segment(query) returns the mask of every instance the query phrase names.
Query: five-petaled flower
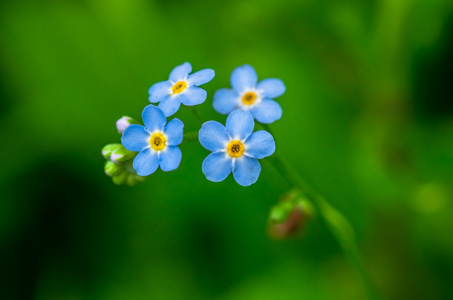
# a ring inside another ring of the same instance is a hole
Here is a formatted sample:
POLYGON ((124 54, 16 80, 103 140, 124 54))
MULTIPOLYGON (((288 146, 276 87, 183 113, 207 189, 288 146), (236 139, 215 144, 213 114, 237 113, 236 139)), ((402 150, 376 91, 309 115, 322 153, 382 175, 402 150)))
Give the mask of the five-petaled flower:
POLYGON ((258 131, 253 133, 254 125, 254 119, 250 113, 242 110, 236 110, 229 115, 224 126, 218 122, 214 121, 209 121, 203 124, 199 132, 199 140, 202 146, 213 152, 205 158, 202 164, 202 170, 208 180, 215 182, 224 181, 232 171, 235 181, 243 186, 248 186, 256 182, 262 169, 258 160, 273 154, 275 150, 275 142, 271 134, 264 130, 258 131))
POLYGON ((237 109, 241 109, 249 111, 258 122, 268 124, 280 119, 282 115, 282 111, 281 107, 273 98, 279 97, 285 92, 286 88, 282 80, 275 78, 269 78, 258 82, 258 77, 253 67, 249 65, 243 65, 234 69, 230 78, 231 89, 224 88, 217 91, 214 95, 213 106, 216 111, 222 114, 228 114, 237 109))
POLYGON ((142 115, 144 126, 133 124, 127 127, 124 131, 121 140, 124 147, 131 151, 139 151, 133 162, 133 167, 139 176, 147 176, 155 172, 159 165, 163 171, 171 171, 177 169, 180 163, 182 155, 180 150, 177 146, 183 141, 183 129, 184 125, 182 121, 176 118, 172 119, 168 124, 164 114, 157 106, 149 105, 144 108, 142 115))
POLYGON ((174 68, 171 72, 168 81, 159 82, 151 86, 149 90, 149 101, 152 103, 159 103, 158 106, 164 113, 167 117, 172 115, 177 112, 181 104, 181 103, 187 106, 192 106, 200 104, 206 100, 207 92, 198 86, 205 84, 214 78, 215 74, 214 70, 210 69, 204 69, 189 75, 192 71, 192 67, 190 63, 186 62, 185 63, 174 68))

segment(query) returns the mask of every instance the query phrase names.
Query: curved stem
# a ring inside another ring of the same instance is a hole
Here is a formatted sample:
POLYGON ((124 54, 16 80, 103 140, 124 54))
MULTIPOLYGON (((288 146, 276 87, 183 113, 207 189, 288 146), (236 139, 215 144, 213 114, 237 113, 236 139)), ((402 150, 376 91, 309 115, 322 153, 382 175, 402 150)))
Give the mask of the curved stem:
MULTIPOLYGON (((323 221, 337 240, 351 265, 361 279, 368 295, 369 299, 378 299, 375 289, 367 273, 363 264, 358 246, 356 241, 354 229, 349 222, 340 212, 330 205, 326 199, 309 186, 296 170, 275 153, 268 158, 273 166, 290 185, 298 188, 312 203, 321 217, 323 221)), ((271 130, 267 124, 261 124, 263 128, 272 134, 271 130)))
MULTIPOLYGON (((346 218, 342 214, 329 204, 330 203, 306 183, 296 170, 295 170, 275 153, 268 158, 273 166, 290 185, 296 187, 310 200, 329 229, 337 240, 351 265, 354 269, 359 277, 362 281, 369 299, 379 299, 373 285, 370 280, 363 264, 358 246, 356 241, 354 229, 346 218)), ((203 120, 195 107, 187 107, 195 116, 202 125, 203 120)), ((198 132, 187 133, 187 141, 198 137, 198 132)), ((261 124, 263 128, 273 135, 270 127, 266 124, 261 124)))

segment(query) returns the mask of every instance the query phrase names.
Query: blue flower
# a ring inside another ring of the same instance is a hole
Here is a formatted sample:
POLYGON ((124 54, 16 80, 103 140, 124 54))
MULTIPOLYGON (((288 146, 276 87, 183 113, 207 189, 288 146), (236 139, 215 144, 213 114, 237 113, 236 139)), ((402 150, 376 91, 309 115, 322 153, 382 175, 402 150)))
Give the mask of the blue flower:
POLYGON ((249 111, 258 122, 268 124, 280 119, 282 115, 282 111, 281 107, 273 98, 279 97, 285 92, 286 88, 284 84, 280 79, 274 78, 265 79, 257 83, 258 79, 257 75, 253 67, 249 65, 244 65, 234 69, 230 77, 230 82, 232 89, 223 88, 217 91, 214 95, 213 106, 216 111, 222 114, 228 114, 237 109, 249 111))
POLYGON ((248 186, 256 182, 262 169, 258 160, 273 154, 275 150, 275 142, 271 134, 264 130, 253 133, 254 125, 254 120, 251 114, 242 110, 236 110, 229 115, 224 126, 218 122, 214 121, 209 121, 203 124, 199 132, 199 140, 202 146, 208 150, 213 152, 202 162, 202 170, 208 180, 215 182, 224 181, 232 171, 235 181, 243 186, 248 186))
POLYGON ((176 118, 172 119, 168 124, 164 114, 157 106, 149 105, 143 109, 142 116, 144 126, 133 124, 127 127, 124 131, 121 140, 124 147, 129 150, 139 152, 133 161, 133 167, 139 176, 148 176, 157 170, 158 166, 164 171, 171 171, 177 169, 180 163, 182 155, 180 150, 177 146, 183 141, 183 129, 184 125, 182 121, 176 118))
POLYGON ((200 104, 206 100, 207 92, 198 86, 205 84, 214 78, 215 74, 214 70, 210 69, 204 69, 189 75, 192 71, 192 67, 190 63, 186 62, 185 63, 174 68, 171 72, 168 81, 159 82, 151 86, 149 90, 149 101, 152 103, 159 103, 158 107, 162 110, 167 117, 172 115, 177 112, 181 104, 181 103, 187 106, 192 106, 200 104))

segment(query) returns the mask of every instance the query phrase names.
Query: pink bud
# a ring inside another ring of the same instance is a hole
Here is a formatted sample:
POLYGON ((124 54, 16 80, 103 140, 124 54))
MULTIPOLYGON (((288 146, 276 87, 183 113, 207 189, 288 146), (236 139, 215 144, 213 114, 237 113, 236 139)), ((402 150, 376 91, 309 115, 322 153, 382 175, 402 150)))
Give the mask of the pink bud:
POLYGON ((116 122, 116 126, 119 133, 122 134, 126 128, 130 125, 134 123, 133 119, 129 117, 122 117, 116 122))

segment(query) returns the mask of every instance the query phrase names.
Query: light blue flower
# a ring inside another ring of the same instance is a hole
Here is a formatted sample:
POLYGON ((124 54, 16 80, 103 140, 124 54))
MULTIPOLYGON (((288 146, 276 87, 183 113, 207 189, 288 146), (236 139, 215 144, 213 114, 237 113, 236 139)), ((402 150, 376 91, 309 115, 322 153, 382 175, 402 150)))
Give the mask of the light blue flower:
POLYGON ((224 181, 232 171, 235 181, 243 186, 248 186, 256 182, 262 169, 258 160, 273 154, 275 150, 275 142, 271 134, 264 130, 258 131, 253 133, 254 125, 254 119, 250 113, 242 110, 236 110, 229 115, 224 126, 218 122, 214 121, 209 121, 203 124, 199 132, 199 140, 202 146, 208 150, 213 152, 202 162, 202 170, 208 180, 215 182, 224 181))
POLYGON ((170 73, 169 80, 156 83, 149 88, 149 101, 152 103, 159 103, 158 106, 164 113, 167 117, 172 115, 177 112, 181 104, 188 106, 192 106, 200 104, 206 100, 207 92, 198 86, 205 84, 214 78, 215 74, 214 70, 210 69, 204 69, 189 75, 192 71, 192 67, 190 63, 186 62, 185 63, 174 68, 170 73))
POLYGON ((158 166, 164 171, 171 171, 177 169, 180 163, 182 155, 180 150, 177 146, 183 141, 183 129, 184 125, 182 121, 176 118, 172 119, 168 124, 164 114, 157 106, 149 105, 143 109, 142 116, 144 126, 133 124, 127 127, 124 131, 121 140, 124 147, 129 150, 139 152, 133 162, 133 167, 139 176, 148 176, 157 170, 158 166))
POLYGON ((282 115, 282 110, 280 105, 273 99, 280 96, 285 92, 286 88, 282 80, 275 78, 269 78, 258 82, 258 77, 253 67, 249 65, 243 65, 234 69, 230 77, 230 82, 232 89, 223 88, 217 91, 214 95, 213 106, 216 111, 222 114, 228 114, 237 109, 249 111, 258 122, 268 124, 280 119, 282 115))

